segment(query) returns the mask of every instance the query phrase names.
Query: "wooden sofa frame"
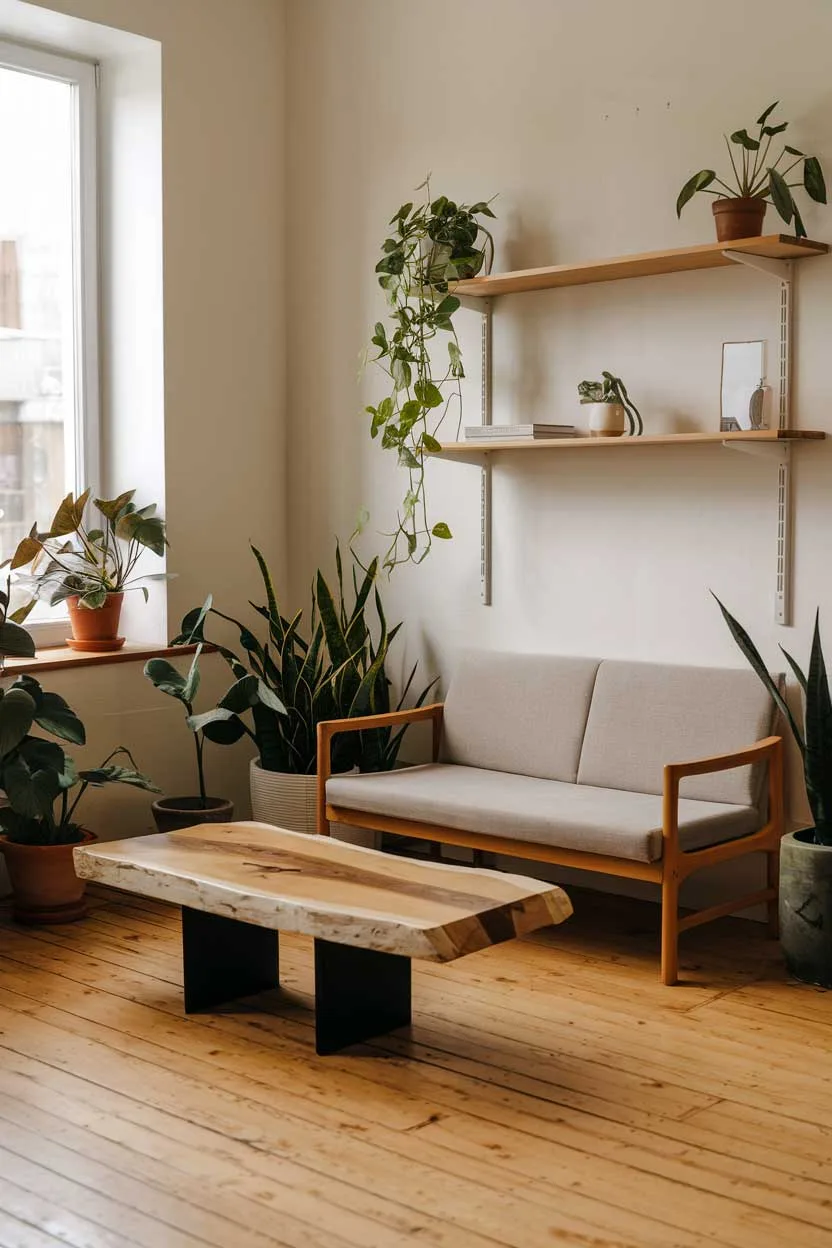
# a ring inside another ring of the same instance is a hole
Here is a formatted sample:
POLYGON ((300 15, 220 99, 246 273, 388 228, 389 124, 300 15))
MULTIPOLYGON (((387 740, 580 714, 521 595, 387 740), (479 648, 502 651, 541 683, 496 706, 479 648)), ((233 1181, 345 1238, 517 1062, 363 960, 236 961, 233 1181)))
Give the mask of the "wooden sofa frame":
POLYGON ((688 762, 667 764, 664 768, 663 809, 663 852, 660 861, 649 863, 477 833, 330 805, 326 800, 326 784, 331 774, 331 741, 336 734, 432 721, 432 761, 438 761, 443 727, 443 703, 438 703, 415 709, 319 723, 317 731, 317 832, 329 836, 331 823, 362 827, 382 832, 550 863, 659 884, 661 888, 661 981, 668 986, 678 982, 678 938, 682 931, 761 903, 766 903, 769 936, 778 936, 779 846, 784 830, 783 741, 779 736, 770 736, 743 750, 688 762), (756 832, 698 850, 684 851, 679 843, 678 826, 679 785, 684 778, 763 762, 768 764, 768 816, 766 824, 756 832), (681 883, 695 871, 761 851, 767 854, 767 886, 762 890, 679 917, 678 899, 681 883))

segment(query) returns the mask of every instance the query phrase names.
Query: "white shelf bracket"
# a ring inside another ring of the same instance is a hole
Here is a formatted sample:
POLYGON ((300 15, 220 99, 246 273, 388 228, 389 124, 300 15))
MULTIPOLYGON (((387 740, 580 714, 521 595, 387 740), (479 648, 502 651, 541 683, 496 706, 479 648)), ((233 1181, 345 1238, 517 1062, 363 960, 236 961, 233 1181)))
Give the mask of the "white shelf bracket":
POLYGON ((793 531, 793 515, 791 485, 792 448, 789 443, 752 444, 739 441, 723 441, 722 446, 747 455, 774 460, 777 464, 777 519, 775 561, 775 591, 774 618, 776 624, 787 626, 791 624, 793 531))
MULTIPOLYGON (((484 606, 492 606, 492 475, 491 456, 486 456, 481 473, 481 543, 480 558, 481 598, 484 606)), ((489 426, 493 423, 492 416, 492 299, 474 300, 482 317, 481 328, 481 419, 482 425, 489 426)))

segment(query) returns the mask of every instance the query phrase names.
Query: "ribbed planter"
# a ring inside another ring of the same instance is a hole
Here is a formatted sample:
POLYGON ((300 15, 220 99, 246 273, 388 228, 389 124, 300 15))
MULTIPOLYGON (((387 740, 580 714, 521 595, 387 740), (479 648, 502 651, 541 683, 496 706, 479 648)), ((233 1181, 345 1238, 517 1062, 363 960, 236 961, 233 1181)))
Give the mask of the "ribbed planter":
POLYGON ((779 908, 781 945, 789 974, 803 982, 832 988, 832 846, 817 845, 811 842, 812 828, 785 835, 781 843, 779 908))
POLYGON ((76 876, 73 859, 73 850, 80 845, 86 845, 96 840, 96 835, 85 830, 82 840, 73 843, 57 845, 30 845, 11 842, 4 836, 0 838, 0 843, 13 891, 13 917, 16 922, 28 925, 46 925, 68 923, 82 918, 87 911, 84 896, 86 882, 76 876))
MULTIPOLYGON (((250 783, 252 814, 254 820, 297 832, 313 835, 317 833, 317 776, 292 774, 264 770, 256 759, 252 759, 250 765, 250 783)), ((375 834, 365 829, 335 829, 335 838, 363 845, 372 845, 375 834)))

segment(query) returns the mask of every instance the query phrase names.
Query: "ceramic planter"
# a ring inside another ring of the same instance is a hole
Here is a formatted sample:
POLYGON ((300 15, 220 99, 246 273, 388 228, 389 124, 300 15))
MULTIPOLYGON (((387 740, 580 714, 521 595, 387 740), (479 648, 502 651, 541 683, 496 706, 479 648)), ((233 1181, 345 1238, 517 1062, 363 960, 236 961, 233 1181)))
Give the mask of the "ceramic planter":
POLYGON ((172 797, 159 799, 152 802, 152 811, 158 832, 168 832, 205 823, 221 823, 233 821, 234 807, 231 801, 221 798, 207 798, 204 807, 199 797, 172 797))
POLYGON ((584 421, 589 437, 620 437, 628 430, 628 423, 626 411, 623 405, 619 403, 592 402, 581 405, 584 412, 584 421))
POLYGON ((85 831, 82 840, 68 844, 40 846, 14 843, 4 836, 0 837, 0 849, 4 856, 13 891, 13 917, 16 922, 28 925, 45 925, 68 923, 82 918, 86 914, 85 883, 76 876, 73 860, 73 851, 77 846, 91 843, 97 839, 93 833, 85 831))
MULTIPOLYGON (((259 764, 259 760, 253 759, 250 764, 250 781, 252 817, 255 821, 269 824, 293 831, 314 835, 317 831, 317 774, 298 775, 264 770, 259 764)), ((347 835, 338 834, 337 839, 347 839, 350 843, 373 846, 376 835, 369 829, 342 829, 347 835)), ((353 768, 351 772, 357 772, 358 768, 353 768)))
POLYGON ((120 616, 124 597, 123 593, 110 593, 103 606, 93 609, 82 607, 78 596, 70 596, 67 601, 73 636, 66 640, 71 649, 87 652, 106 652, 118 650, 125 644, 125 638, 118 635, 120 616))
POLYGON ((714 200, 712 207, 716 226, 717 240, 723 242, 760 236, 767 207, 766 201, 758 198, 724 198, 714 200))
POLYGON ((812 828, 785 835, 781 843, 779 908, 781 944, 789 974, 804 982, 832 988, 832 846, 817 845, 811 842, 812 828))

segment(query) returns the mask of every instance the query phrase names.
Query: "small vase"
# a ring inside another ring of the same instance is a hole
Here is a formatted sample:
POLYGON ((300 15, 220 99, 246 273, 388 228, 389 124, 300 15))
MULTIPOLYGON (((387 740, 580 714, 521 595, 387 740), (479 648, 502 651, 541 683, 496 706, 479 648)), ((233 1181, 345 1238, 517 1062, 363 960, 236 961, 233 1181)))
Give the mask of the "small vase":
POLYGON ((102 607, 88 608, 80 605, 80 596, 70 596, 67 601, 73 636, 66 639, 69 647, 76 651, 89 652, 108 652, 120 649, 125 645, 125 638, 118 635, 120 616, 124 597, 123 593, 109 593, 102 607))
POLYGON ((727 242, 760 236, 767 207, 766 201, 758 198, 738 198, 717 198, 712 205, 718 242, 727 242))
POLYGON ((74 843, 51 845, 31 845, 12 842, 4 836, 0 838, 0 844, 13 890, 13 917, 16 922, 27 925, 46 925, 68 923, 82 918, 87 911, 84 896, 86 881, 78 879, 74 868, 73 851, 76 847, 89 844, 97 839, 93 833, 84 830, 82 839, 74 843))
POLYGON ((588 418, 588 431, 590 437, 620 437, 627 431, 628 423, 626 411, 621 403, 613 403, 595 402, 582 405, 586 410, 588 418))

